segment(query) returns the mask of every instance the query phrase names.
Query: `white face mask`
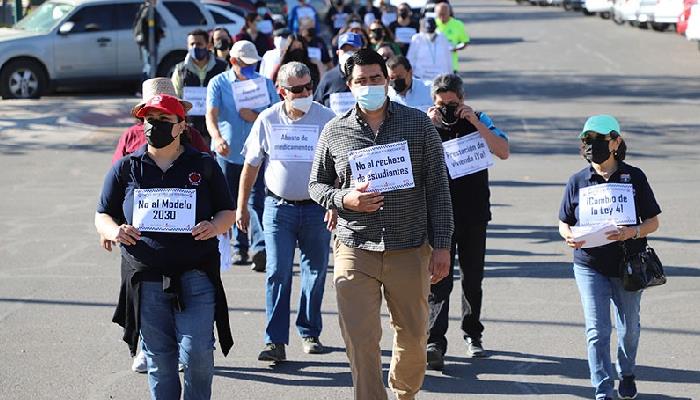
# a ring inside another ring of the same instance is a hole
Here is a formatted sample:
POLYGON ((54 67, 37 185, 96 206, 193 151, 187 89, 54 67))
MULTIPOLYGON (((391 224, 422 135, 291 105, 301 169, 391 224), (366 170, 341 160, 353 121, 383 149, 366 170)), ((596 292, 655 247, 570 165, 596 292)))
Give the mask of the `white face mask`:
POLYGON ((287 39, 281 36, 275 36, 273 39, 274 47, 280 50, 286 46, 287 40, 287 39))
POLYGON ((308 97, 296 98, 291 100, 291 104, 292 108, 293 108, 304 113, 307 113, 312 105, 313 101, 313 97, 314 96, 310 95, 308 97))
POLYGON ((341 71, 345 72, 345 65, 347 61, 354 53, 354 51, 348 51, 346 52, 345 52, 339 56, 339 66, 340 64, 341 71))

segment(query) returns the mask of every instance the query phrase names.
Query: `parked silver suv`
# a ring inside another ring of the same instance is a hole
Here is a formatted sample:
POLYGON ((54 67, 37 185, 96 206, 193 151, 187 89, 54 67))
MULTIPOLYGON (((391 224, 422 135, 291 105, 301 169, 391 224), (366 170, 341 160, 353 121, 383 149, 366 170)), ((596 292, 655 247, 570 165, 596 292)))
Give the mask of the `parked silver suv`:
MULTIPOLYGON (((0 95, 4 98, 38 98, 51 86, 89 85, 93 87, 107 81, 133 82, 141 80, 142 61, 132 33, 132 25, 137 11, 143 0, 49 0, 13 27, 0 29, 0 95)), ((163 22, 165 35, 159 43, 158 52, 158 76, 166 76, 186 55, 186 34, 195 28, 210 29, 214 27, 213 17, 198 0, 160 0, 156 8, 163 22)))

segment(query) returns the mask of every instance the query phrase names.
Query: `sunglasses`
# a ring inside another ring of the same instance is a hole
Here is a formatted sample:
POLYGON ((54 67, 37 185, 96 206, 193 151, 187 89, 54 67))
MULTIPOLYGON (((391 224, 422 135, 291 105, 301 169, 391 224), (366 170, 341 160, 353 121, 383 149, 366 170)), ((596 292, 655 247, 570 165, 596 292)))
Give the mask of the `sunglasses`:
POLYGON ((596 134, 598 135, 591 135, 584 138, 581 140, 586 144, 592 144, 593 142, 600 141, 605 141, 607 142, 612 140, 611 136, 609 135, 602 135, 596 134))
POLYGON ((297 94, 298 94, 304 91, 305 88, 307 90, 312 92, 314 87, 313 82, 309 82, 308 84, 295 86, 285 87, 284 88, 292 93, 297 94))

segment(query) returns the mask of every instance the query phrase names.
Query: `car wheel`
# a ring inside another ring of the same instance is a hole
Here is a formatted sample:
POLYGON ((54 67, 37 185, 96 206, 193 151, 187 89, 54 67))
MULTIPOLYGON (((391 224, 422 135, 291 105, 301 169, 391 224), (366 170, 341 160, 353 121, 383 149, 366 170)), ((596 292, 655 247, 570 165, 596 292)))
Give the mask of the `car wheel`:
POLYGON ((157 72, 157 77, 165 77, 169 78, 171 77, 176 65, 184 60, 186 53, 179 54, 177 53, 171 53, 164 57, 158 67, 157 72))
POLYGON ((667 30, 669 28, 670 24, 666 23, 651 23, 652 29, 659 32, 663 32, 667 30))
POLYGON ((609 12, 602 12, 598 15, 603 19, 610 19, 611 17, 611 13, 609 12))
POLYGON ((571 1, 572 0, 564 0, 563 3, 563 8, 567 11, 569 11, 573 10, 573 5, 571 1))
POLYGON ((47 87, 47 78, 41 66, 38 62, 30 60, 17 60, 9 63, 4 67, 0 76, 0 94, 3 99, 37 99, 44 93, 47 87))

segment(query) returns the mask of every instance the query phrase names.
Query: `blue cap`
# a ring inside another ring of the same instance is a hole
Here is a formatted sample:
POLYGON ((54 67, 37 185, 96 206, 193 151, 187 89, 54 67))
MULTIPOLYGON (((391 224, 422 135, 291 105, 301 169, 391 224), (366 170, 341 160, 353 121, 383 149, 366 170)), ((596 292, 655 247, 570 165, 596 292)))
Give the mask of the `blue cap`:
POLYGON ((363 43, 362 38, 359 34, 348 32, 341 35, 338 40, 338 49, 341 49, 345 45, 350 45, 356 48, 362 48, 363 43))

